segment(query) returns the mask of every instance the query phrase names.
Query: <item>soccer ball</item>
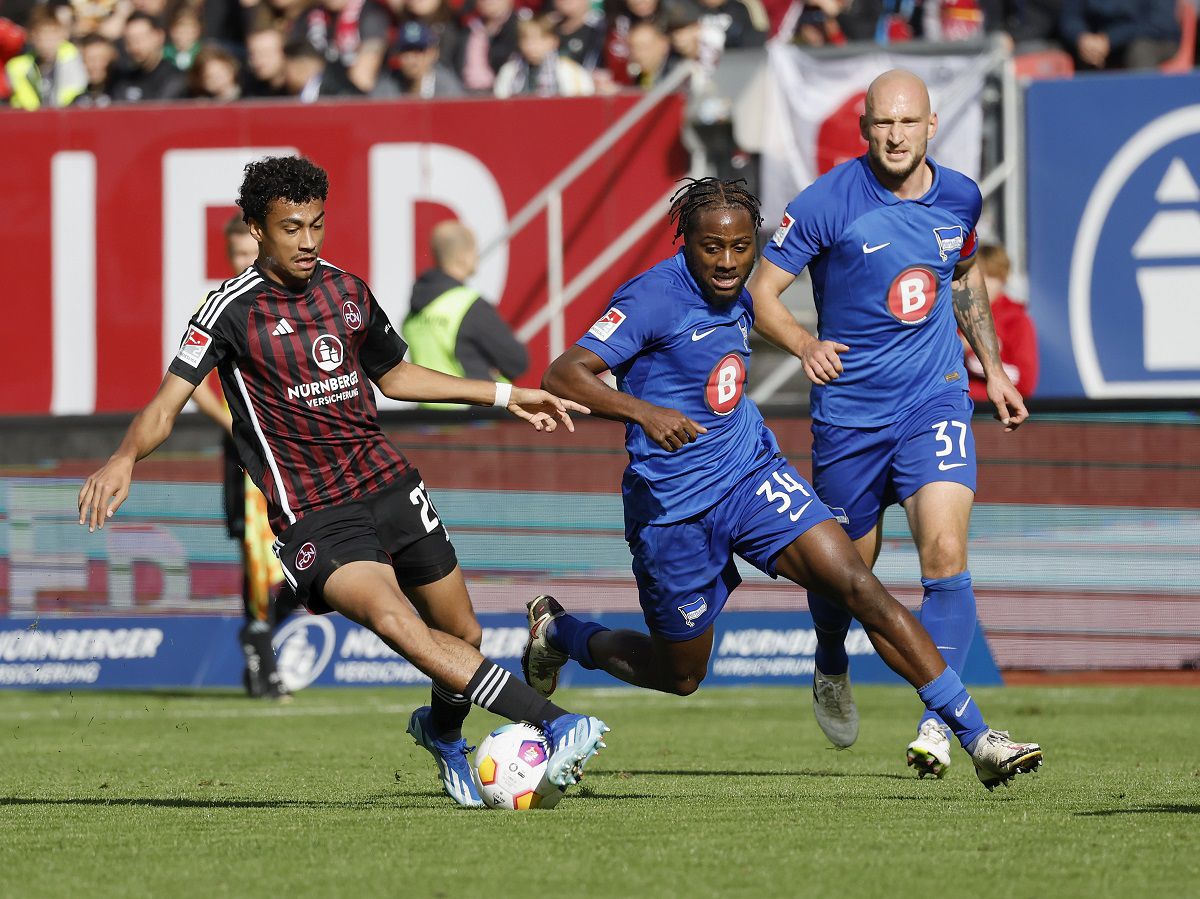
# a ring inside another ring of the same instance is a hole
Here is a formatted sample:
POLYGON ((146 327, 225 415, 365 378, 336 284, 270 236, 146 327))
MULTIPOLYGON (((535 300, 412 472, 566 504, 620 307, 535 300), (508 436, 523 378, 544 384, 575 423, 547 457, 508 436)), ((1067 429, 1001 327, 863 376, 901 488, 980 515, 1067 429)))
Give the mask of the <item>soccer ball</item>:
POLYGON ((475 756, 475 776, 481 797, 488 806, 496 809, 523 810, 535 808, 553 808, 563 796, 563 790, 547 780, 549 746, 542 732, 531 725, 511 722, 496 729, 481 742, 475 756))

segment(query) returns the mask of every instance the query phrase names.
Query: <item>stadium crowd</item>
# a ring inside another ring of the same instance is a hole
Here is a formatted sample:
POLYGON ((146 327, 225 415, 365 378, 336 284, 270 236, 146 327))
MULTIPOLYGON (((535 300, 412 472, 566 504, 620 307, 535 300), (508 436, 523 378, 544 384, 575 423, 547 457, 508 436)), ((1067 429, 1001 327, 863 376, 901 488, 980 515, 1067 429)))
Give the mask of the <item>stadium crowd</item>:
POLYGON ((837 45, 849 42, 959 41, 997 34, 1014 50, 1056 48, 1067 52, 1081 69, 1153 68, 1180 54, 1181 32, 1195 38, 1194 0, 606 0, 602 4, 588 0, 0 0, 0 98, 21 109, 192 99, 227 102, 248 98, 295 98, 305 102, 327 97, 576 96, 653 86, 683 59, 713 68, 725 49, 760 47, 770 38, 813 46, 837 45))

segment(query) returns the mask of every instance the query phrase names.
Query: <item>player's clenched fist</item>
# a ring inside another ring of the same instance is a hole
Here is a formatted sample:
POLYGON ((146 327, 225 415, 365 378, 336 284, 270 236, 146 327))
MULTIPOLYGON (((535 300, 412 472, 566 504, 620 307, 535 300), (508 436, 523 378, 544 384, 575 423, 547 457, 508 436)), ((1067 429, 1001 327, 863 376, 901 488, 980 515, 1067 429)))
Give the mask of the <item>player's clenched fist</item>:
POLYGON ((707 433, 707 429, 677 410, 655 406, 651 406, 640 417, 638 422, 649 437, 662 448, 672 452, 689 443, 694 442, 699 434, 707 433))
POLYGON ((105 520, 113 515, 128 496, 134 463, 124 458, 113 458, 99 470, 87 478, 79 494, 78 503, 81 525, 87 524, 90 532, 103 527, 105 520))

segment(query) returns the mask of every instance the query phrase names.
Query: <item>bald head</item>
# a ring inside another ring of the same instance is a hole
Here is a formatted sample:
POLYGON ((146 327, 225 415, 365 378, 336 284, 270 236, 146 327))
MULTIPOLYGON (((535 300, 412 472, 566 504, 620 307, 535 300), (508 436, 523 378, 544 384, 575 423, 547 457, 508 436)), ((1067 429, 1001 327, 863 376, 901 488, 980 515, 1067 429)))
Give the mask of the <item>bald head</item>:
POLYGON ((886 111, 900 106, 907 112, 923 113, 927 118, 932 111, 927 87, 920 77, 909 71, 902 69, 892 69, 878 76, 869 86, 866 97, 866 112, 869 118, 875 110, 886 111))
POLYGON ((860 119, 860 133, 868 145, 868 157, 872 170, 883 185, 903 198, 914 198, 924 193, 932 177, 925 163, 928 142, 937 132, 937 116, 932 111, 927 87, 917 75, 904 69, 893 69, 877 77, 868 88, 864 114, 860 119))
POLYGON ((474 273, 477 262, 477 253, 474 235, 466 226, 457 221, 449 220, 442 222, 435 226, 431 234, 431 249, 437 266, 458 280, 466 280, 474 273))

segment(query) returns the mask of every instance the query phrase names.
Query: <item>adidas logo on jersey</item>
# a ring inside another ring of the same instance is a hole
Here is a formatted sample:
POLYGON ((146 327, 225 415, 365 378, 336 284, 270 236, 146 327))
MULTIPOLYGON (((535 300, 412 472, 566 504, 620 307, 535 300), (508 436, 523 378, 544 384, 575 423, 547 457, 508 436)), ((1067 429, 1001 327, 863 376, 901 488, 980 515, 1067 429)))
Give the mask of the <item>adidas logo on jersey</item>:
POLYGON ((271 333, 275 336, 280 336, 294 333, 294 330, 290 324, 286 319, 281 319, 271 333))

